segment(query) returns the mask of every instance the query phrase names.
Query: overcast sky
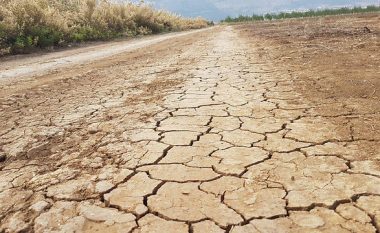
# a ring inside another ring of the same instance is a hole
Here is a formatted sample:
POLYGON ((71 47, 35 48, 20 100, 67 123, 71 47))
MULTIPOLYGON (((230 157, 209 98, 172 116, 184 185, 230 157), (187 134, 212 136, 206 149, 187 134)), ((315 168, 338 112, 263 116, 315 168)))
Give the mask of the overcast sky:
POLYGON ((270 12, 274 12, 292 10, 302 10, 314 8, 338 7, 347 6, 357 6, 376 5, 380 5, 380 0, 146 0, 145 2, 152 3, 155 7, 173 11, 184 16, 192 17, 201 16, 211 20, 217 20, 225 18, 227 16, 236 16, 240 14, 246 15, 250 15, 254 13, 259 14, 270 12))

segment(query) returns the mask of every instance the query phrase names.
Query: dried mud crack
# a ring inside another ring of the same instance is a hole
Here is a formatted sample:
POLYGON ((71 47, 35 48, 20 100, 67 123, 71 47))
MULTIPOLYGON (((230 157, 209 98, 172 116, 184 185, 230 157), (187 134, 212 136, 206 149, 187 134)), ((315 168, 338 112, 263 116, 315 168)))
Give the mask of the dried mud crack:
POLYGON ((379 92, 372 89, 380 88, 377 68, 380 64, 378 14, 293 21, 292 27, 285 21, 250 25, 220 26, 179 38, 175 38, 83 66, 79 65, 38 77, 0 81, 0 232, 216 232, 380 232, 380 123, 379 92), (345 61, 336 61, 331 67, 322 59, 333 60, 334 54, 325 55, 325 41, 345 61), (362 76, 358 77, 355 68, 359 59, 362 64, 362 76), (356 29, 365 25, 371 28, 371 33, 361 33, 356 29), (356 31, 348 38, 339 34, 350 30, 356 31), (368 91, 357 83, 363 82, 370 83, 368 91))

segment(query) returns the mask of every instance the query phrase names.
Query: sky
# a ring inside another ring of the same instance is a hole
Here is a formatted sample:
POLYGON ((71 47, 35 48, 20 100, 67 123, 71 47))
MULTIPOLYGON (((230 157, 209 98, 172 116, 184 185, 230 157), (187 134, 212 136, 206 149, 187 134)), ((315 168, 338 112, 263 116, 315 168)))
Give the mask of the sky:
POLYGON ((186 17, 195 17, 200 16, 210 20, 221 20, 228 16, 248 15, 252 15, 253 13, 260 14, 271 12, 287 11, 292 10, 301 10, 323 8, 327 8, 349 6, 357 6, 380 5, 380 0, 147 0, 146 3, 151 3, 154 7, 171 11, 186 17))

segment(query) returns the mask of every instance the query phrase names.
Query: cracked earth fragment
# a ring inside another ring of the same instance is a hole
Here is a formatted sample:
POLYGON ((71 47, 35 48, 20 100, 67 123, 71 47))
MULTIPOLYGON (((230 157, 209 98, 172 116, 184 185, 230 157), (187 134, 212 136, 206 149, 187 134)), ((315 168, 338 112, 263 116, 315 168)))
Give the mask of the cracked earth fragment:
POLYGON ((253 164, 258 163, 270 157, 267 151, 255 147, 251 148, 239 147, 234 147, 223 150, 219 150, 212 154, 212 156, 222 159, 219 164, 215 165, 215 169, 220 172, 228 174, 234 174, 238 175, 245 171, 246 167, 253 164))
POLYGON ((246 185, 242 188, 232 191, 228 191, 225 193, 224 202, 231 207, 243 215, 245 219, 258 218, 271 218, 281 216, 285 216, 287 213, 286 208, 285 210, 286 203, 285 199, 286 193, 282 188, 268 188, 266 184, 256 185, 246 185))
POLYGON ((212 219, 220 225, 225 227, 231 224, 238 224, 244 220, 233 210, 229 208, 213 195, 205 193, 199 190, 197 183, 187 183, 183 184, 175 183, 165 183, 159 190, 157 194, 148 198, 148 206, 150 206, 151 210, 160 214, 170 219, 183 221, 196 222, 201 220, 212 219))
POLYGON ((136 174, 125 183, 119 184, 117 188, 106 194, 104 196, 105 201, 108 206, 112 206, 125 211, 134 213, 137 215, 142 215, 148 211, 147 207, 145 206, 143 202, 146 195, 153 193, 153 191, 160 183, 160 181, 150 179, 146 173, 141 172, 136 174))
POLYGON ((107 231, 116 232, 123 232, 132 230, 136 225, 134 215, 121 212, 116 209, 105 208, 92 204, 86 202, 79 204, 75 202, 61 202, 59 201, 54 204, 50 210, 37 217, 35 221, 34 232, 97 232, 107 231))
POLYGON ((141 171, 146 171, 153 179, 165 181, 189 182, 194 181, 212 180, 220 175, 216 173, 210 168, 203 168, 191 167, 180 164, 163 164, 161 165, 155 165, 145 166, 138 169, 141 171))
POLYGON ((188 225, 184 223, 166 220, 151 214, 148 214, 138 220, 139 228, 133 231, 133 233, 159 233, 163 232, 172 233, 188 232, 188 225))

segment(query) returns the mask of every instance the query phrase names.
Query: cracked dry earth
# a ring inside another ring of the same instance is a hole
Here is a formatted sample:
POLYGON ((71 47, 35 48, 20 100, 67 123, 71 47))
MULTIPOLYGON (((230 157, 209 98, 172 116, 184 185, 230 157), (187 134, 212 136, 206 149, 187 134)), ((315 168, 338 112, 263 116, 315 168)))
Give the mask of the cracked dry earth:
POLYGON ((281 61, 274 62, 272 57, 262 56, 262 47, 266 47, 273 56, 292 47, 279 47, 249 33, 246 26, 221 26, 189 36, 174 39, 84 66, 79 65, 44 76, 22 80, 3 81, 0 98, 0 153, 7 157, 0 165, 0 208, 1 232, 192 232, 378 232, 380 225, 379 115, 376 95, 369 99, 326 98, 321 85, 312 85, 301 77, 301 71, 288 69, 292 64, 281 61), (320 93, 317 100, 307 96, 304 91, 313 90, 320 93))

